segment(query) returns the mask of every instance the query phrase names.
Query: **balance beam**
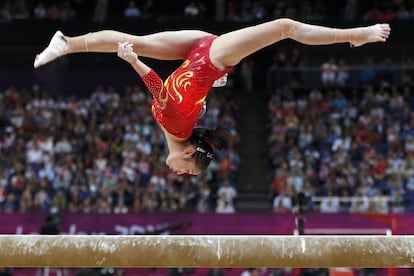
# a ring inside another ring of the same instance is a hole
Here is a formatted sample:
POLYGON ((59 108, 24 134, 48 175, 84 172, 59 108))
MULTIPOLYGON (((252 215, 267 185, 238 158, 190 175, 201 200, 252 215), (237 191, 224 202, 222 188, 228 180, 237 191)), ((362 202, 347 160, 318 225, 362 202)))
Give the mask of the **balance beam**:
POLYGON ((414 267, 414 236, 262 236, 256 235, 250 236, 228 235, 222 236, 208 235, 141 236, 89 235, 0 235, 0 267, 149 267, 153 268, 186 267, 220 267, 225 268, 248 267, 264 267, 273 268, 298 267, 302 268, 321 267, 348 267, 357 268, 414 267))

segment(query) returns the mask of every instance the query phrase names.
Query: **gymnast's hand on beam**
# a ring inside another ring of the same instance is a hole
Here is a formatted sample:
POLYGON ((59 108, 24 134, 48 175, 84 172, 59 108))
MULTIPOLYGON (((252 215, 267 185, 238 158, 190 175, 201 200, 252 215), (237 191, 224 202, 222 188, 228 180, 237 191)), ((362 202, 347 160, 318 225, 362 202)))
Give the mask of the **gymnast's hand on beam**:
POLYGON ((124 43, 118 42, 118 46, 117 55, 124 60, 130 63, 136 62, 138 59, 138 58, 137 54, 133 51, 133 47, 132 49, 133 44, 129 42, 122 42, 124 43))

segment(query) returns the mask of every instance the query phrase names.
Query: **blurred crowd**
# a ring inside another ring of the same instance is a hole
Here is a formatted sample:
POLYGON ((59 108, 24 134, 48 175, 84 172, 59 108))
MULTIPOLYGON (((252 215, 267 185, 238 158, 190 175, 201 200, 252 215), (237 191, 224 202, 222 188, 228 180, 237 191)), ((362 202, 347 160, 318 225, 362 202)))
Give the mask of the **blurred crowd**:
MULTIPOLYGON (((0 123, 1 127, 0 140, 0 210, 4 212, 17 212, 40 211, 50 212, 119 213, 150 211, 161 211, 165 212, 185 210, 200 211, 234 212, 233 202, 237 195, 237 165, 238 153, 233 149, 225 153, 218 152, 206 172, 196 177, 178 176, 165 167, 166 147, 164 136, 154 121, 150 112, 151 95, 139 86, 126 86, 121 93, 114 87, 105 87, 98 85, 96 89, 82 98, 67 97, 53 98, 39 87, 35 86, 30 89, 18 89, 12 86, 0 93, 0 123)), ((238 140, 237 123, 234 114, 238 104, 228 96, 228 91, 223 90, 219 93, 210 93, 208 108, 200 123, 213 127, 219 124, 228 128, 232 134, 232 144, 236 147, 238 140)))
MULTIPOLYGON (((411 95, 414 62, 407 60, 409 70, 395 70, 399 65, 386 57, 381 64, 369 59, 358 60, 358 69, 351 68, 347 55, 338 59, 331 57, 314 67, 315 63, 303 66, 305 58, 299 47, 285 48, 276 48, 273 60, 267 60, 266 69, 254 56, 246 58, 231 74, 227 87, 209 95, 207 112, 199 122, 207 127, 224 126, 232 133, 232 148, 227 152, 220 153, 206 172, 197 177, 177 176, 168 171, 164 164, 166 153, 165 139, 150 114, 150 94, 139 86, 118 87, 97 85, 95 91, 85 91, 84 97, 64 96, 57 93, 53 96, 37 85, 25 88, 10 86, 0 92, 0 210, 7 212, 31 211, 124 213, 128 212, 192 210, 234 213, 238 195, 239 154, 238 111, 238 97, 234 97, 234 90, 242 89, 252 93, 259 89, 268 90, 268 122, 267 126, 271 191, 274 209, 278 212, 293 211, 299 194, 303 193, 308 201, 308 208, 329 212, 348 210, 359 212, 389 212, 390 206, 397 211, 412 210, 414 204, 414 99, 411 95), (386 196, 392 199, 373 203, 368 200, 359 202, 336 200, 336 196, 348 197, 357 196, 368 198, 386 196), (317 204, 309 199, 319 195, 328 199, 317 204)), ((413 17, 413 5, 409 0, 387 1, 370 1, 346 0, 328 4, 321 1, 274 1, 270 0, 216 1, 168 1, 146 0, 137 1, 81 0, 53 1, 18 0, 0 2, 0 21, 5 22, 28 20, 52 21, 91 20, 98 22, 123 19, 186 20, 199 20, 212 17, 219 21, 245 22, 283 16, 312 21, 332 19, 336 12, 341 11, 342 20, 355 21, 363 20, 384 22, 413 17)))
POLYGON ((168 170, 164 164, 166 153, 165 139, 150 114, 151 95, 139 85, 133 85, 120 88, 99 86, 82 97, 62 96, 53 97, 36 84, 29 89, 9 87, 0 93, 0 210, 7 212, 21 212, 28 211, 120 213, 148 211, 160 211, 167 212, 185 210, 204 212, 234 213, 238 198, 238 181, 240 163, 238 121, 239 97, 234 96, 235 91, 242 89, 256 94, 258 88, 268 91, 268 107, 267 144, 270 173, 268 180, 275 212, 291 212, 296 210, 298 194, 305 194, 306 208, 326 212, 338 212, 343 211, 388 213, 391 209, 400 212, 414 210, 414 128, 413 65, 408 57, 403 64, 394 64, 389 57, 384 57, 384 63, 376 64, 373 60, 355 70, 345 55, 339 59, 332 57, 320 62, 319 67, 303 67, 305 56, 298 47, 287 51, 282 48, 276 50, 274 59, 264 73, 256 74, 261 68, 253 58, 246 58, 230 75, 227 87, 210 93, 206 112, 199 123, 208 127, 224 126, 232 133, 232 149, 218 153, 206 172, 196 177, 178 176, 168 170), (344 201, 336 197, 361 197, 361 201, 344 201), (318 84, 311 88, 307 76, 317 74, 313 81, 318 84), (267 79, 257 86, 257 75, 267 79), (369 200, 379 196, 387 197, 379 201, 369 200), (324 198, 317 201, 313 197, 324 198))
POLYGON ((276 85, 271 87, 268 104, 268 141, 274 212, 289 212, 293 210, 299 194, 305 194, 307 208, 319 210, 323 212, 339 212, 343 211, 388 213, 392 210, 398 212, 413 210, 414 202, 414 126, 413 67, 406 64, 396 65, 386 58, 388 66, 383 66, 369 62, 370 66, 352 70, 347 67, 346 56, 338 60, 331 58, 321 64, 319 70, 319 85, 312 88, 304 88, 300 83, 307 71, 301 71, 300 64, 295 72, 283 70, 288 64, 273 65, 270 77, 278 77, 285 86, 276 85), (316 197, 323 199, 311 200, 316 197), (343 201, 340 197, 349 199, 343 201))
POLYGON ((4 22, 24 20, 40 20, 67 21, 84 19, 102 23, 108 20, 131 19, 146 19, 162 21, 171 20, 206 20, 213 18, 217 21, 248 22, 278 17, 290 17, 308 21, 332 20, 357 21, 361 20, 388 22, 395 20, 405 20, 414 18, 414 4, 408 0, 384 1, 372 0, 368 1, 352 0, 345 0, 330 2, 315 0, 309 1, 285 0, 281 1, 271 0, 243 0, 239 1, 231 0, 188 0, 184 1, 164 0, 67 0, 63 1, 53 0, 5 0, 0 3, 0 19, 4 22))

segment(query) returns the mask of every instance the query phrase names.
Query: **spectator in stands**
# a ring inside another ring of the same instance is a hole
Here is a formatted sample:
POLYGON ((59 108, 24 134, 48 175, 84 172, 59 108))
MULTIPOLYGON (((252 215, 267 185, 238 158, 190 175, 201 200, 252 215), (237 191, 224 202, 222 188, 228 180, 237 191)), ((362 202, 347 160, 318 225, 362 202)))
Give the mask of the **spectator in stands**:
POLYGON ((72 19, 76 16, 76 12, 75 11, 72 7, 69 1, 64 1, 59 8, 60 9, 60 13, 59 20, 64 22, 68 21, 72 19))
POLYGON ((321 200, 319 208, 320 212, 325 213, 335 213, 339 212, 340 208, 340 203, 338 198, 334 196, 332 192, 329 192, 327 196, 321 200))
POLYGON ((260 269, 256 268, 249 268, 242 272, 243 273, 239 276, 259 276, 261 272, 260 269))
POLYGON ((53 21, 55 21, 59 19, 60 17, 60 11, 57 5, 55 4, 50 5, 52 6, 48 6, 46 14, 46 19, 53 21))
POLYGON ((207 275, 208 276, 225 276, 225 274, 223 270, 224 269, 218 268, 212 268, 208 270, 207 275))
POLYGON ((263 6, 261 2, 256 0, 257 1, 254 1, 251 9, 251 13, 253 17, 253 19, 258 20, 264 19, 267 15, 267 11, 265 7, 263 6))
POLYGON ((347 65, 345 60, 342 58, 343 59, 339 59, 338 66, 337 70, 336 81, 335 80, 336 85, 342 88, 346 87, 350 84, 348 82, 350 77, 349 74, 347 65))
POLYGON ((28 8, 27 4, 25 0, 17 0, 13 7, 13 18, 19 20, 25 20, 29 19, 30 16, 30 12, 28 8))
POLYGON ((235 188, 233 187, 228 179, 225 179, 222 184, 219 188, 217 192, 217 194, 220 198, 222 194, 223 196, 224 194, 224 200, 232 205, 234 205, 235 202, 237 198, 237 192, 235 188))
POLYGON ((46 18, 46 15, 47 11, 45 6, 43 2, 37 2, 36 6, 34 7, 33 12, 34 19, 37 19, 42 20, 46 18))
POLYGON ((200 189, 199 196, 200 194, 199 202, 198 200, 197 207, 197 211, 202 213, 207 212, 211 210, 211 191, 208 185, 204 184, 200 189))
POLYGON ((216 210, 215 208, 216 213, 227 214, 231 213, 235 213, 235 209, 232 203, 228 200, 227 199, 225 194, 224 193, 220 193, 219 195, 218 193, 218 197, 216 205, 216 210))
POLYGON ((398 8, 395 14, 395 18, 401 20, 408 20, 413 18, 413 13, 407 9, 407 5, 406 7, 405 3, 402 3, 398 5, 398 8))
POLYGON ((142 13, 141 12, 141 11, 136 5, 135 1, 129 1, 127 6, 124 11, 124 17, 129 19, 136 18, 140 17, 142 13))
POLYGON ((336 64, 336 62, 334 58, 330 58, 327 62, 323 63, 321 70, 321 80, 323 85, 326 86, 333 86, 335 83, 337 78, 337 74, 338 68, 336 64))
POLYGON ((226 13, 225 17, 227 21, 231 21, 236 22, 240 21, 240 16, 238 12, 238 7, 237 7, 235 2, 231 1, 227 1, 226 6, 226 13))
POLYGON ((193 20, 198 18, 200 14, 200 9, 196 3, 192 1, 193 2, 189 2, 189 4, 185 6, 184 11, 184 17, 187 19, 193 20))
POLYGON ((373 62, 371 58, 367 58, 367 59, 364 63, 363 69, 361 72, 361 81, 363 85, 371 85, 376 82, 375 81, 377 73, 372 67, 373 67, 373 62))
POLYGON ((274 197, 273 202, 273 212, 278 213, 280 213, 291 212, 293 207, 292 194, 287 191, 291 190, 291 187, 287 187, 285 188, 280 190, 278 194, 274 197))
POLYGON ((272 185, 272 198, 273 198, 278 195, 283 191, 285 190, 288 185, 287 183, 286 168, 282 167, 280 168, 279 168, 275 174, 275 177, 273 178, 272 185))
MULTIPOLYGON (((358 200, 352 201, 351 207, 350 208, 350 212, 357 213, 365 213, 369 211, 370 203, 369 204, 369 200, 367 197, 363 197, 358 200)), ((357 196, 360 196, 360 194, 357 194, 357 196)))

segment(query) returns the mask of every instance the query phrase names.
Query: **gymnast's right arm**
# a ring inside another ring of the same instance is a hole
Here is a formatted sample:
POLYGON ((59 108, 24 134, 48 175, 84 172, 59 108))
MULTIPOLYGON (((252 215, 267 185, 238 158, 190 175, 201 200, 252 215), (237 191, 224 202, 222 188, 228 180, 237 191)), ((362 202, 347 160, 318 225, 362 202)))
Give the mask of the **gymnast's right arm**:
POLYGON ((144 63, 140 61, 137 55, 132 48, 132 44, 128 42, 118 43, 118 56, 126 61, 131 64, 134 69, 139 75, 153 96, 160 108, 165 109, 166 105, 166 99, 167 93, 163 93, 163 82, 156 72, 154 71, 144 63))

